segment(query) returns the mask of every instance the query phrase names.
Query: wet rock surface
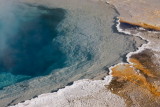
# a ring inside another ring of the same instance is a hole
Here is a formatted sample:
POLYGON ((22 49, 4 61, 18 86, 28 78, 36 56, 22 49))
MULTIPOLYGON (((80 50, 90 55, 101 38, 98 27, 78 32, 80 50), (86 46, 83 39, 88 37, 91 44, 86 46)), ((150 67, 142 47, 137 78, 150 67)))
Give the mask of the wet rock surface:
POLYGON ((160 3, 159 0, 151 0, 153 1, 149 0, 106 0, 106 1, 115 6, 118 11, 120 15, 119 17, 121 22, 129 23, 133 25, 137 25, 145 28, 152 29, 160 30, 160 6, 159 8, 160 3))

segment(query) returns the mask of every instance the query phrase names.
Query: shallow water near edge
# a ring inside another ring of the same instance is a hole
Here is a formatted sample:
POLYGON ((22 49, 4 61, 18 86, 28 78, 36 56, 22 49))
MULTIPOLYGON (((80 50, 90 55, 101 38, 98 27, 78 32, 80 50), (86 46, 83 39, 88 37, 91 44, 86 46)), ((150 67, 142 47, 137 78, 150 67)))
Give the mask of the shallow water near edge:
MULTIPOLYGON (((135 50, 136 47, 134 39, 136 38, 130 36, 117 33, 114 27, 114 18, 118 15, 114 9, 111 6, 103 4, 98 4, 94 2, 87 2, 84 0, 85 4, 81 1, 77 0, 68 2, 62 0, 59 1, 47 1, 46 2, 40 0, 38 3, 33 3, 34 5, 31 10, 34 8, 40 8, 41 10, 40 13, 48 13, 42 17, 43 21, 40 20, 41 14, 37 13, 37 11, 34 11, 38 17, 29 26, 27 30, 24 30, 24 32, 32 31, 30 26, 32 26, 34 30, 31 34, 34 32, 40 36, 38 43, 32 39, 37 38, 37 36, 29 35, 30 38, 26 37, 27 40, 25 42, 20 38, 21 43, 26 43, 26 46, 30 45, 31 40, 33 44, 37 43, 39 48, 43 45, 45 49, 39 50, 36 46, 26 50, 27 52, 34 51, 26 55, 22 53, 21 55, 27 57, 31 54, 37 58, 31 58, 36 65, 29 63, 25 63, 24 69, 30 67, 30 64, 36 66, 41 66, 42 68, 31 67, 27 72, 22 75, 30 75, 39 76, 7 87, 0 91, 0 103, 5 106, 8 105, 12 105, 33 97, 40 94, 53 91, 63 87, 68 84, 79 79, 89 78, 90 79, 96 78, 99 79, 104 77, 107 73, 106 68, 117 63, 122 61, 125 54, 131 51, 135 50), (57 15, 64 15, 62 10, 65 10, 65 17, 63 20, 59 20, 56 27, 51 25, 48 21, 54 22, 53 18, 48 12, 55 12, 56 18, 60 18, 57 15), (60 10, 58 13, 53 9, 59 8, 60 10), (38 51, 43 54, 38 55, 35 53, 38 51), (46 64, 47 69, 42 69, 45 64, 46 64), (50 75, 43 76, 40 74, 48 74, 50 75), (52 59, 51 62, 47 63, 50 58, 52 59), (40 70, 39 72, 35 71, 35 68, 40 70), (39 30, 37 32, 34 28, 37 29, 37 25, 39 30), (45 29, 46 33, 41 31, 45 29), (41 40, 41 39, 46 40, 46 42, 41 40), (56 35, 49 35, 54 33, 56 35), (48 3, 50 5, 45 5, 48 3), (52 17, 52 19, 48 18, 52 17), (44 57, 46 54, 46 58, 44 57), (44 4, 44 6, 41 5, 44 4)), ((22 72, 15 70, 16 75, 22 74, 22 72)), ((19 43, 15 42, 12 44, 21 44, 19 43)), ((21 49, 19 46, 15 49, 21 49)), ((29 25, 28 21, 26 24, 29 25)), ((29 3, 32 4, 32 1, 29 3)), ((21 61, 24 62, 24 60, 21 61)))

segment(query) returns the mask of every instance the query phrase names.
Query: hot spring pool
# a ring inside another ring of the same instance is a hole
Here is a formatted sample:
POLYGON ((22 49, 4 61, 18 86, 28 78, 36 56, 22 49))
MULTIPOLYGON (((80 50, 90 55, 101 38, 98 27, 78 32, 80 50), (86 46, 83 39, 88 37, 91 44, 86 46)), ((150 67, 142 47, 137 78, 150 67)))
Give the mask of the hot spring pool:
POLYGON ((5 1, 1 0, 0 3, 0 89, 0 104, 7 106, 23 101, 44 93, 53 92, 60 88, 70 84, 74 81, 81 79, 100 79, 107 75, 107 68, 122 61, 123 61, 125 54, 136 49, 137 45, 135 45, 134 37, 121 34, 116 31, 114 19, 118 14, 111 5, 83 0, 38 0, 39 1, 33 0, 17 0, 5 1))

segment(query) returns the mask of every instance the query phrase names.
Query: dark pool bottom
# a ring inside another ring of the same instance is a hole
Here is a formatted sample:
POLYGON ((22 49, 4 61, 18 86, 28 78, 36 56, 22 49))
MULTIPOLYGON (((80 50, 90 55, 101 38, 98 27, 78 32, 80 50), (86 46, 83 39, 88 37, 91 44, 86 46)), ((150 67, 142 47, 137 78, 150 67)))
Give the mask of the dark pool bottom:
POLYGON ((9 75, 18 76, 26 76, 30 78, 34 77, 48 74, 50 71, 55 69, 64 67, 65 65, 66 55, 60 50, 60 46, 61 44, 55 42, 55 40, 53 43, 53 39, 57 37, 58 33, 56 29, 57 25, 65 18, 65 10, 59 8, 53 9, 49 9, 45 7, 39 6, 38 7, 29 5, 22 7, 17 6, 17 9, 19 9, 19 14, 15 9, 15 13, 13 13, 16 18, 16 22, 13 22, 13 24, 17 24, 16 33, 14 31, 13 35, 0 35, 0 36, 4 36, 7 37, 6 44, 5 48, 1 51, 0 52, 0 76, 2 77, 0 80, 0 88, 2 88, 5 86, 10 85, 16 82, 22 81, 29 78, 20 78, 11 82, 6 82, 6 80, 11 78, 7 76, 9 75), (27 10, 28 6, 31 9, 27 10), (33 12, 30 11, 35 11, 33 12))

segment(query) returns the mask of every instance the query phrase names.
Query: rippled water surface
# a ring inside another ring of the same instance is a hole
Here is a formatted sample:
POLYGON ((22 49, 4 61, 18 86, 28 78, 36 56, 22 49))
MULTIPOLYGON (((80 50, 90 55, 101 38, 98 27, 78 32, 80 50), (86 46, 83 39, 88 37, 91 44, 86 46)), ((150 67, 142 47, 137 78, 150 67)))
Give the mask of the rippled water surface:
POLYGON ((118 15, 114 9, 110 6, 108 4, 92 2, 84 0, 72 0, 68 1, 62 0, 57 1, 55 0, 45 0, 47 1, 39 0, 38 2, 30 0, 26 0, 25 3, 21 1, 13 2, 9 2, 1 0, 0 2, 0 6, 3 10, 0 9, 0 87, 2 88, 0 91, 0 103, 5 106, 14 104, 33 97, 42 93, 53 92, 60 88, 64 87, 65 85, 70 84, 74 81, 87 78, 92 79, 101 79, 108 73, 107 68, 119 62, 123 61, 125 54, 136 49, 134 38, 130 36, 119 34, 116 30, 114 24, 115 24, 114 19, 118 15))
POLYGON ((66 56, 60 49, 60 44, 55 41, 53 43, 53 39, 55 39, 58 35, 56 28, 59 23, 65 18, 65 10, 60 8, 50 9, 40 6, 36 7, 31 5, 19 4, 15 4, 15 7, 4 7, 7 8, 11 8, 11 10, 7 10, 7 13, 4 14, 5 17, 2 16, 1 19, 0 38, 4 41, 0 43, 1 44, 0 57, 0 78, 1 76, 0 88, 11 84, 17 82, 30 78, 37 76, 46 74, 52 71, 50 68, 52 65, 52 70, 64 67, 65 65, 66 56), (7 16, 10 18, 6 19, 7 16), (11 76, 11 78, 7 77, 11 76))

